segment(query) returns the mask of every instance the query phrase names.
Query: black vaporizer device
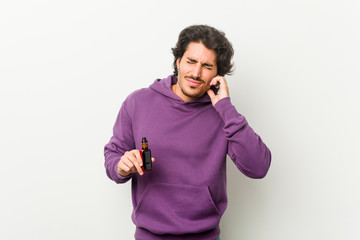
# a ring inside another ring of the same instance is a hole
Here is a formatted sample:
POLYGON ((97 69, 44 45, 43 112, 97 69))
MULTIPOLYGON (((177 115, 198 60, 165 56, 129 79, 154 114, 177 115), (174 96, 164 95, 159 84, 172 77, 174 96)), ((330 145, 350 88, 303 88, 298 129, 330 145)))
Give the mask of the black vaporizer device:
POLYGON ((143 163, 142 170, 145 171, 151 171, 152 169, 151 151, 148 147, 148 143, 146 137, 143 137, 142 140, 142 151, 141 149, 140 153, 143 163))

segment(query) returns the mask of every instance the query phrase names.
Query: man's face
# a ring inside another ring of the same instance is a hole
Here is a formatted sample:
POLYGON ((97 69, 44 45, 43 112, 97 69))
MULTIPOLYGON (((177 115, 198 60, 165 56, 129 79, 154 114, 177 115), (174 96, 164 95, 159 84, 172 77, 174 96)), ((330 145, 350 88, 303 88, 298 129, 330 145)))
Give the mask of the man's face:
POLYGON ((181 59, 177 59, 178 77, 178 81, 175 87, 174 92, 179 96, 185 101, 190 101, 202 97, 210 87, 210 82, 217 74, 216 54, 214 50, 211 50, 205 47, 202 43, 190 42, 184 54, 181 59))

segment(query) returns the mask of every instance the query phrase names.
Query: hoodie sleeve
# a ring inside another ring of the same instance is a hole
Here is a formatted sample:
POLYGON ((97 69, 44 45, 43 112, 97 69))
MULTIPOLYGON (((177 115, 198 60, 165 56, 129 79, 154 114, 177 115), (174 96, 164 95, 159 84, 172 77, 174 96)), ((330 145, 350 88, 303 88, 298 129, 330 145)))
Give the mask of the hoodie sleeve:
POLYGON ((238 113, 235 107, 232 105, 229 97, 221 99, 214 107, 224 121, 224 129, 225 135, 228 141, 228 154, 240 171, 250 178, 262 178, 266 175, 271 163, 271 152, 259 137, 248 124, 244 116, 238 113))
POLYGON ((104 149, 105 163, 106 172, 108 177, 117 183, 124 183, 128 181, 133 175, 123 176, 118 173, 117 168, 118 163, 125 152, 130 150, 135 149, 135 144, 133 139, 132 124, 131 119, 129 115, 126 110, 126 102, 125 100, 120 110, 113 128, 113 135, 110 140, 108 144, 106 144, 104 149))

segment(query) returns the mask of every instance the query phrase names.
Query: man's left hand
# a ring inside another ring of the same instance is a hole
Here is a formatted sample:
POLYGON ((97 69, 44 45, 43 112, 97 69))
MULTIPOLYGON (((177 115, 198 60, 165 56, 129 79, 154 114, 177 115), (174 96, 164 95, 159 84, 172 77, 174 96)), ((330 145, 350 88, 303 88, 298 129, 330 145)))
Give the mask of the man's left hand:
POLYGON ((210 86, 215 85, 216 85, 218 81, 220 83, 220 87, 217 95, 215 95, 213 91, 210 88, 207 92, 211 100, 213 106, 220 100, 226 97, 229 97, 229 91, 227 83, 225 77, 219 76, 217 76, 213 78, 210 83, 210 86))

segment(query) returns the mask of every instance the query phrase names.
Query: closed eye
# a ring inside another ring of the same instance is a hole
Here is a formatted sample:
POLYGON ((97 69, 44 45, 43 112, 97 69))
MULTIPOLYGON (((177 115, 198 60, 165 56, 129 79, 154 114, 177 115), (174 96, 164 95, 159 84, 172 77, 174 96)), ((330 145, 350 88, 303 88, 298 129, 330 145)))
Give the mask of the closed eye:
POLYGON ((195 59, 187 58, 187 62, 190 63, 197 63, 197 61, 195 59))
POLYGON ((209 64, 205 64, 207 63, 203 64, 203 66, 210 70, 212 70, 213 65, 209 64))
MULTIPOLYGON (((212 70, 213 66, 212 64, 207 63, 203 63, 202 66, 210 70, 212 70)), ((198 62, 197 60, 189 58, 188 56, 187 58, 187 63, 192 64, 194 64, 198 62)))

